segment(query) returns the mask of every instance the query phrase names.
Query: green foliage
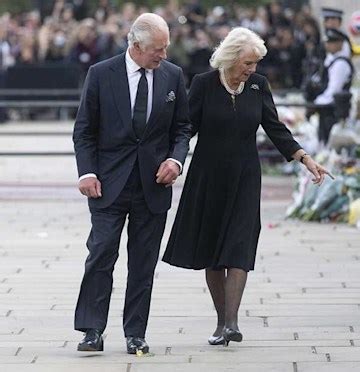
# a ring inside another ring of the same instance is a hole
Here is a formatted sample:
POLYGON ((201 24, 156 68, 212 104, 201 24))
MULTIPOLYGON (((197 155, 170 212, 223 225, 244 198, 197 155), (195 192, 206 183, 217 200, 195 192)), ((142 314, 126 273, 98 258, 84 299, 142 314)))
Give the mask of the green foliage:
POLYGON ((32 9, 33 9, 32 2, 33 1, 25 0, 15 0, 17 1, 11 0, 1 0, 0 3, 0 16, 6 12, 10 12, 12 14, 16 14, 24 11, 28 11, 32 9))
MULTIPOLYGON (((202 0, 201 5, 205 7, 213 7, 218 5, 230 7, 235 4, 246 6, 257 6, 265 4, 271 0, 202 0)), ((150 7, 157 5, 164 5, 168 2, 165 0, 150 0, 146 1, 142 0, 135 0, 134 3, 138 5, 144 5, 150 7)), ((126 0, 113 0, 113 3, 120 6, 126 2, 126 0)), ((183 4, 187 2, 186 0, 180 0, 178 4, 183 4)))
MULTIPOLYGON (((28 11, 34 8, 37 1, 27 0, 0 0, 0 16, 5 12, 9 12, 12 14, 28 11)), ((201 2, 202 6, 207 7, 213 7, 219 5, 229 8, 236 4, 246 7, 249 6, 257 6, 265 4, 269 2, 269 0, 202 0, 201 2)), ((165 5, 167 2, 167 0, 136 0, 132 2, 139 6, 147 6, 151 8, 157 5, 165 5)), ((123 0, 112 0, 113 4, 121 8, 122 5, 129 1, 123 0)), ((92 9, 96 7, 98 3, 98 0, 88 0, 89 9, 92 9)), ((186 0, 180 0, 179 3, 181 4, 186 3, 186 0)), ((52 0, 45 0, 50 1, 52 0)))

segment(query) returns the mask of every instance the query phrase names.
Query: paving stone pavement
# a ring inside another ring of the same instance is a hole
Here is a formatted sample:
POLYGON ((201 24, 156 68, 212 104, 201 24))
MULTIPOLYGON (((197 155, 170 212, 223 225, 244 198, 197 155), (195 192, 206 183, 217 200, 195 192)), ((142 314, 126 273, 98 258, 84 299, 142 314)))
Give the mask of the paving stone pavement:
MULTIPOLYGON (((84 244, 89 230, 89 216, 85 200, 77 193, 75 163, 72 157, 5 156, 0 159, 0 372, 44 371, 131 372, 216 372, 220 371, 267 372, 360 372, 360 232, 346 225, 303 223, 284 220, 284 212, 289 202, 293 179, 286 177, 263 177, 262 230, 258 251, 256 270, 250 274, 238 318, 245 340, 240 344, 230 343, 229 348, 209 346, 207 340, 215 325, 215 314, 202 272, 173 268, 161 262, 157 266, 147 339, 151 347, 151 356, 138 357, 126 355, 121 320, 126 274, 126 238, 124 233, 120 246, 120 255, 114 274, 114 285, 108 326, 105 333, 105 352, 92 354, 76 352, 76 346, 82 335, 73 330, 73 314, 87 252, 84 244)), ((3 136, 0 140, 3 151, 42 149, 42 141, 29 141, 30 136, 3 136)), ((175 213, 183 181, 183 175, 174 189, 174 203, 170 211, 162 247, 163 251, 175 213)), ((48 137, 44 149, 71 149, 70 137, 48 137)), ((44 130, 55 126, 28 123, 27 125, 5 125, 0 128, 0 134, 12 130, 44 130)), ((61 123, 60 130, 71 130, 71 123, 61 123)))

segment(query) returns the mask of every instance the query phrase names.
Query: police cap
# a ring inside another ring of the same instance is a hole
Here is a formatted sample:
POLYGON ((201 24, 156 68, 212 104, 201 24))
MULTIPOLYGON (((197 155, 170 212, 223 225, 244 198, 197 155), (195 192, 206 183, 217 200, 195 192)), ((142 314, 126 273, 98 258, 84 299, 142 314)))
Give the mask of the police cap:
POLYGON ((338 9, 331 8, 325 7, 327 8, 324 7, 321 9, 323 18, 337 18, 342 19, 343 13, 343 11, 338 9))

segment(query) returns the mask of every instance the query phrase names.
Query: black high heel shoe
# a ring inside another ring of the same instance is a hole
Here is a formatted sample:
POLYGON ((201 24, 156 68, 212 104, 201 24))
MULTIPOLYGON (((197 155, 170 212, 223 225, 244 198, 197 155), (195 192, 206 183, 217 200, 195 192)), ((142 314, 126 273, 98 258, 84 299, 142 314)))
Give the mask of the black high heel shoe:
POLYGON ((223 333, 224 342, 224 346, 227 347, 230 341, 239 342, 241 342, 243 338, 243 337, 240 331, 229 328, 224 328, 223 333))

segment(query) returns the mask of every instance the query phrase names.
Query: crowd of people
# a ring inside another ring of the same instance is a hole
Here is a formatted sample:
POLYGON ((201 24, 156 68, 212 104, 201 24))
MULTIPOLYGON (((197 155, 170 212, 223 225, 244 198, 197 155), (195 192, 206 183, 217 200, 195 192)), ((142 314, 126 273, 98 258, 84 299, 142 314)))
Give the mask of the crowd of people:
POLYGON ((47 14, 37 10, 19 14, 11 14, 7 13, 0 15, 0 71, 17 64, 60 63, 78 63, 85 73, 92 64, 118 54, 127 49, 127 35, 131 25, 136 17, 143 12, 151 11, 162 16, 169 25, 171 33, 171 44, 168 51, 168 59, 182 67, 186 77, 188 87, 195 74, 209 70, 209 59, 214 48, 228 33, 234 26, 242 26, 254 31, 266 41, 269 52, 258 68, 259 72, 267 76, 273 88, 300 88, 304 77, 304 67, 308 65, 320 42, 320 30, 318 22, 311 13, 309 6, 304 6, 300 9, 285 8, 280 1, 272 1, 266 6, 244 7, 234 2, 231 7, 219 6, 206 9, 199 0, 189 0, 182 5, 176 0, 169 0, 166 5, 150 9, 144 6, 138 7, 131 2, 125 3, 120 9, 114 6, 111 0, 99 0, 97 7, 93 10, 78 7, 82 2, 70 0, 55 0, 52 10, 47 14))

